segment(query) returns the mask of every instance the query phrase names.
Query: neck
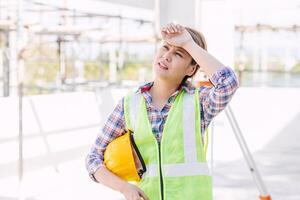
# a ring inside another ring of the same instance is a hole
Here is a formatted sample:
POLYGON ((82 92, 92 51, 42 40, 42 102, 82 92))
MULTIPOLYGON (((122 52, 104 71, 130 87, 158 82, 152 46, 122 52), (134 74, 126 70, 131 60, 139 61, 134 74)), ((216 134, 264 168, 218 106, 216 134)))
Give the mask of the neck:
POLYGON ((153 99, 167 100, 178 88, 180 84, 181 83, 175 83, 175 84, 169 81, 167 81, 160 79, 156 78, 152 87, 151 88, 150 92, 152 96, 153 99))

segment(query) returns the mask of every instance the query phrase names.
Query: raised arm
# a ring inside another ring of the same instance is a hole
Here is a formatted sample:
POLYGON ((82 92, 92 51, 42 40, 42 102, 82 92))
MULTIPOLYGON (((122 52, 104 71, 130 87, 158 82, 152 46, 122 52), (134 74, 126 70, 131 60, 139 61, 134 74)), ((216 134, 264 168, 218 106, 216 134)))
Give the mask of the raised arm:
POLYGON ((224 64, 223 64, 213 56, 206 51, 198 45, 192 40, 189 40, 183 47, 193 58, 205 73, 207 75, 210 77, 216 72, 220 70, 224 64))
POLYGON ((195 42, 190 34, 184 27, 180 25, 176 25, 171 23, 162 29, 162 36, 165 41, 170 44, 185 49, 208 76, 214 87, 210 87, 202 86, 199 91, 200 95, 201 110, 202 124, 202 132, 206 128, 214 116, 215 116, 224 109, 231 99, 233 95, 238 87, 238 81, 236 76, 232 69, 227 67, 201 47, 195 42))
POLYGON ((180 47, 186 50, 196 62, 209 77, 222 68, 223 64, 213 56, 210 54, 196 43, 193 39, 189 32, 182 26, 177 24, 177 25, 171 23, 164 27, 162 29, 162 36, 165 41, 170 44, 176 46, 180 47))

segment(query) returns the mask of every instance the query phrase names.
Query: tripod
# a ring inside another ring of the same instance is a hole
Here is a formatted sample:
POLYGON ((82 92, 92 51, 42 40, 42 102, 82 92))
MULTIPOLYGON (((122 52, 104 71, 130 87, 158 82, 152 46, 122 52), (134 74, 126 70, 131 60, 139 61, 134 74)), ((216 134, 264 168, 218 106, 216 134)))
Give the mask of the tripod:
MULTIPOLYGON (((253 178, 258 189, 260 193, 260 197, 259 195, 260 200, 271 200, 271 196, 269 195, 265 185, 259 172, 257 168, 254 160, 249 150, 240 128, 235 117, 230 105, 229 104, 225 110, 225 114, 229 122, 237 140, 242 151, 244 157, 246 161, 251 174, 252 174, 253 178)), ((211 127, 211 137, 213 138, 213 136, 214 122, 212 122, 211 127)), ((211 145, 213 145, 213 139, 212 140, 211 145)), ((213 163, 213 156, 211 156, 212 160, 213 163)), ((211 148, 213 151, 213 146, 211 148)), ((211 166, 213 166, 212 163, 211 166)))

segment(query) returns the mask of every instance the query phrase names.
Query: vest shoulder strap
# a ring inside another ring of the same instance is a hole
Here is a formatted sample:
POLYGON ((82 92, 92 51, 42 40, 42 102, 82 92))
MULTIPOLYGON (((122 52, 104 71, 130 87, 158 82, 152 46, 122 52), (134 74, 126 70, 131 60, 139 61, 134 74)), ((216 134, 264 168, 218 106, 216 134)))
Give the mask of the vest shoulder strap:
POLYGON ((143 96, 139 93, 136 93, 136 90, 131 90, 124 98, 124 109, 125 125, 126 129, 131 131, 134 132, 136 123, 136 118, 138 114, 138 110, 140 103, 141 97, 143 96))

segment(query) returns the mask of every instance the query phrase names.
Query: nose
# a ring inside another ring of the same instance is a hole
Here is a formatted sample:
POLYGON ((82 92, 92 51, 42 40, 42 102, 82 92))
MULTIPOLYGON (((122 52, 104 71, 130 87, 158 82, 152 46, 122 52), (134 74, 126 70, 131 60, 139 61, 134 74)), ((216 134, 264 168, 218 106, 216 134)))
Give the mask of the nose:
POLYGON ((162 56, 162 58, 164 58, 167 62, 171 62, 171 51, 169 51, 165 52, 162 56))

